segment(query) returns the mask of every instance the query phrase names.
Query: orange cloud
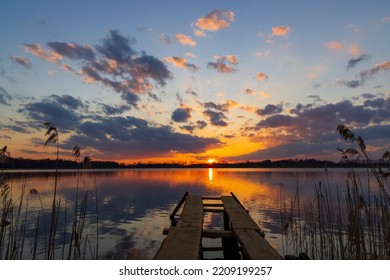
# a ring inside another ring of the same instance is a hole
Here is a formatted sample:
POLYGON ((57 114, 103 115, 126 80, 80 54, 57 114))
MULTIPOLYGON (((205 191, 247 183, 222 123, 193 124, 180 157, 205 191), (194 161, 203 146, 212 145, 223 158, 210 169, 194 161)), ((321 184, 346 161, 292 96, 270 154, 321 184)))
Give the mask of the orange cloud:
POLYGON ((257 80, 261 82, 269 79, 269 76, 267 74, 260 72, 257 74, 257 80))
POLYGON ((238 59, 236 55, 227 55, 226 58, 231 64, 238 64, 238 59))
POLYGON ((334 42, 329 42, 325 44, 326 47, 331 50, 342 51, 344 50, 344 48, 343 44, 339 43, 340 42, 332 41, 334 42))
POLYGON ((68 64, 62 64, 61 66, 63 70, 73 73, 75 73, 75 70, 68 64))
POLYGON ((195 65, 194 64, 188 63, 186 58, 176 57, 168 57, 164 59, 164 61, 173 65, 179 68, 186 69, 193 71, 197 71, 198 69, 199 68, 195 65))
POLYGON ((194 25, 198 28, 202 30, 212 31, 216 31, 222 28, 227 28, 231 25, 229 24, 234 21, 234 16, 235 16, 234 12, 230 11, 220 10, 214 10, 204 17, 200 18, 196 21, 194 25))
POLYGON ((168 57, 163 60, 165 61, 172 64, 177 67, 181 68, 185 68, 187 63, 187 60, 185 58, 175 57, 168 57))
POLYGON ((56 63, 60 61, 63 57, 63 56, 55 52, 50 52, 50 54, 46 53, 41 47, 39 44, 35 43, 36 44, 24 44, 24 47, 25 51, 31 53, 36 56, 44 60, 49 61, 53 63, 56 63))
POLYGON ((207 35, 203 30, 195 29, 194 30, 194 34, 199 37, 207 37, 207 35))
POLYGON ((269 92, 263 91, 256 91, 248 88, 244 90, 246 94, 255 95, 255 96, 257 95, 263 98, 267 98, 271 97, 271 94, 269 92))
POLYGON ((175 37, 180 43, 180 44, 184 45, 195 46, 196 44, 196 42, 192 40, 193 39, 189 36, 182 33, 178 33, 180 34, 176 34, 175 37))
POLYGON ((291 28, 287 26, 276 26, 272 28, 272 35, 274 36, 281 37, 285 37, 291 32, 291 28))

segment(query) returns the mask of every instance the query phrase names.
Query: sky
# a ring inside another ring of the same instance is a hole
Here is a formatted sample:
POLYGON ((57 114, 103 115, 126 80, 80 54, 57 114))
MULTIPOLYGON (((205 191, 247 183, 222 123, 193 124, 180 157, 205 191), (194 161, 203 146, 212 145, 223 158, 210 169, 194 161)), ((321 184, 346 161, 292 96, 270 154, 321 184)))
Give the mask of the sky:
POLYGON ((338 149, 351 145, 341 140, 336 130, 338 124, 344 124, 364 139, 372 158, 379 158, 390 146, 390 1, 231 1, 118 1, 8 1, 0 0, 0 147, 6 146, 12 157, 37 158, 52 158, 56 149, 52 145, 44 146, 46 140, 44 122, 51 122, 58 128, 61 157, 71 158, 74 145, 81 147, 81 154, 96 160, 114 160, 120 162, 202 162, 212 159, 228 162, 306 158, 340 160, 338 149))

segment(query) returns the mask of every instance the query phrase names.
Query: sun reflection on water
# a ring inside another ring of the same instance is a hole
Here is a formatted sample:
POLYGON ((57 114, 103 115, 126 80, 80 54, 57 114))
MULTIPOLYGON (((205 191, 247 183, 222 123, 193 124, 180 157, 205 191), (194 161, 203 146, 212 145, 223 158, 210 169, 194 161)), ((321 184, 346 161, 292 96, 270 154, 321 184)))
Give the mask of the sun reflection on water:
POLYGON ((210 168, 208 170, 209 181, 211 182, 213 179, 213 170, 214 169, 210 168))

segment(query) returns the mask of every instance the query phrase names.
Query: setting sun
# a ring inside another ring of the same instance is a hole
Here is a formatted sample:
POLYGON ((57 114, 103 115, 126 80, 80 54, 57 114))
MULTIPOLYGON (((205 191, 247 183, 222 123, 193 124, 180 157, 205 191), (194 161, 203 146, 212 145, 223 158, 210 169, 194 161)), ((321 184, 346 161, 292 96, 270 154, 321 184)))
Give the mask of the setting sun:
POLYGON ((209 164, 211 164, 215 162, 215 159, 213 158, 209 158, 208 161, 209 164))

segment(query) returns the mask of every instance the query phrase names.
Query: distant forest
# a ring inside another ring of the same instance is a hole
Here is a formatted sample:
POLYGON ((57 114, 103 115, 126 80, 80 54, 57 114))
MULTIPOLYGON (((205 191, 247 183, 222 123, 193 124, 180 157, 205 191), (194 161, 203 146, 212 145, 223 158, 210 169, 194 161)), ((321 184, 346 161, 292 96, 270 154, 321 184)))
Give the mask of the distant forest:
MULTIPOLYGON (((330 168, 353 167, 367 167, 367 164, 363 162, 351 161, 344 161, 336 162, 311 159, 286 159, 274 161, 269 160, 259 161, 250 161, 231 163, 226 162, 204 163, 194 163, 188 164, 180 162, 157 163, 149 162, 140 162, 129 164, 125 164, 112 161, 91 161, 86 168, 83 163, 67 160, 58 160, 58 169, 76 169, 80 168, 97 169, 133 168, 214 168, 330 168)), ((17 158, 7 157, 4 162, 0 163, 0 170, 9 169, 53 169, 57 168, 57 164, 56 160, 46 159, 42 159, 38 160, 32 159, 17 158)), ((379 162, 374 164, 383 167, 390 167, 390 162, 379 162)))

